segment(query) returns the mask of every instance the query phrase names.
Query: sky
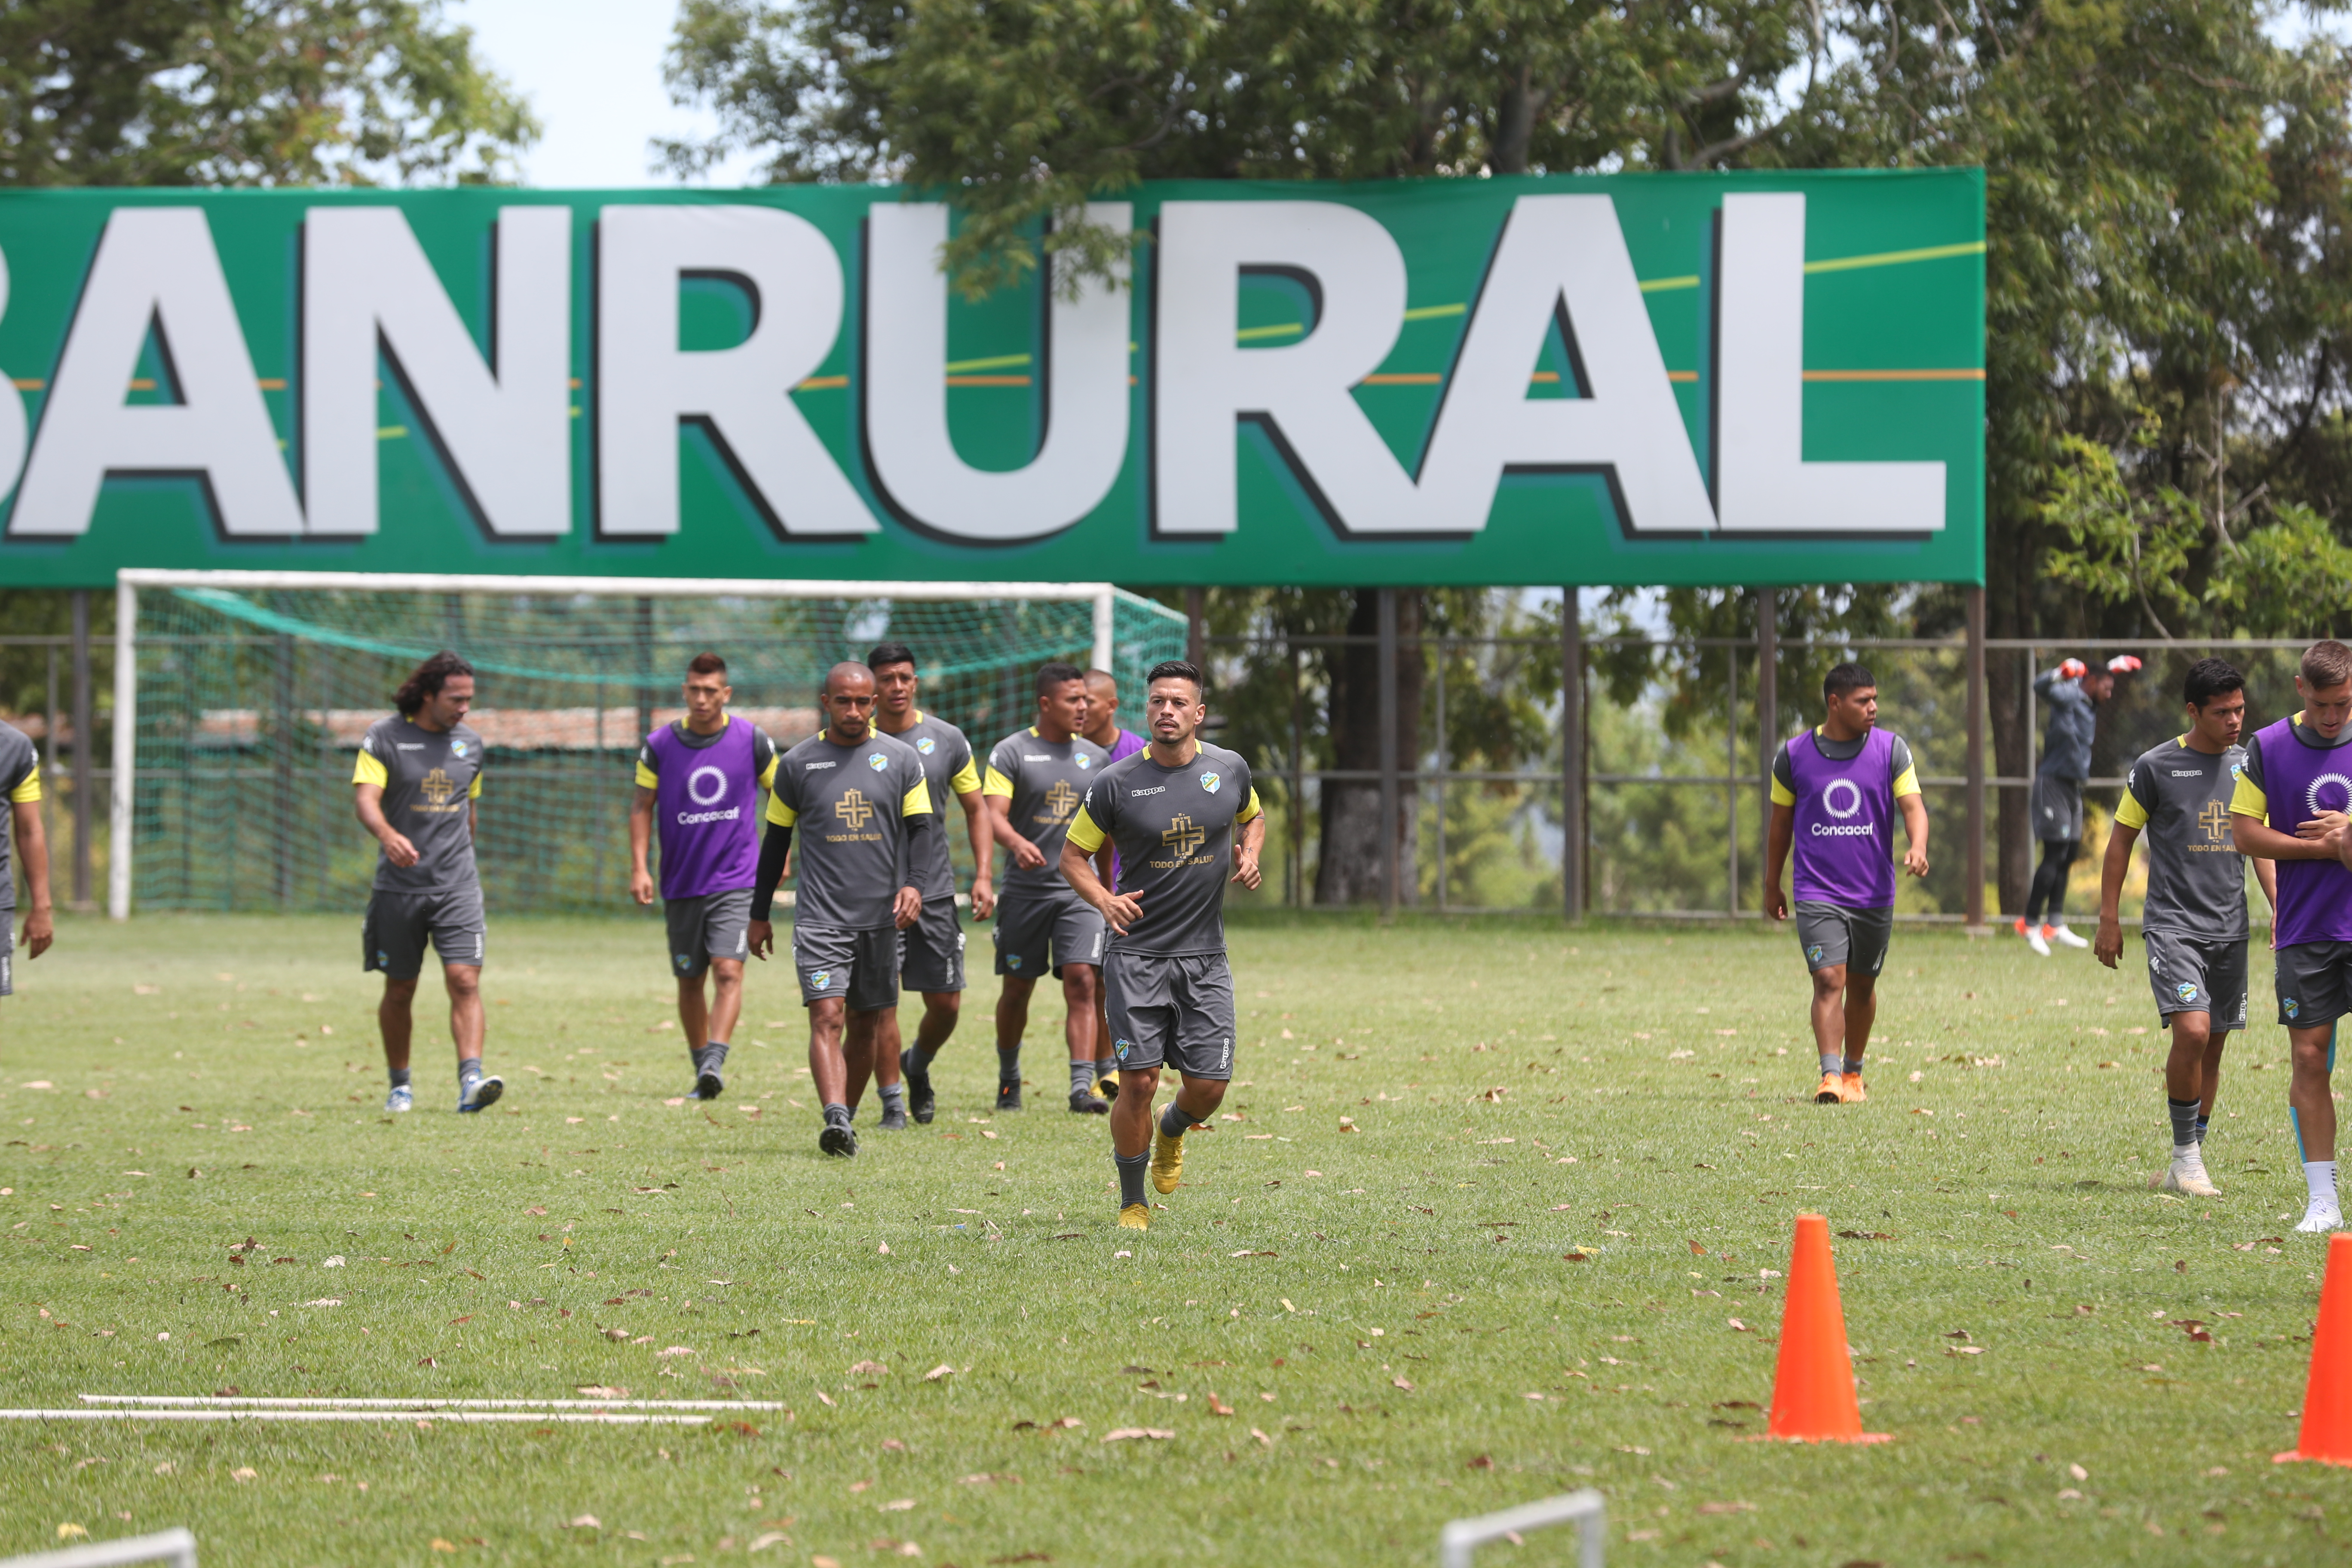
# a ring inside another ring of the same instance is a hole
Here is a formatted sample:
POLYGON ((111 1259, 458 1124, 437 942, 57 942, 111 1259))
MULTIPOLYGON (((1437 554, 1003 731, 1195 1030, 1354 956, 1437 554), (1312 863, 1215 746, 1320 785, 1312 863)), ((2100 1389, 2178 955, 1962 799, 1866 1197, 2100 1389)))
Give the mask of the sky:
MULTIPOLYGON (((526 184, 544 187, 602 187, 674 184, 671 175, 655 172, 648 144, 653 138, 710 134, 717 126, 709 110, 676 107, 663 80, 662 65, 677 11, 676 0, 449 0, 445 12, 451 21, 472 27, 481 54, 529 102, 544 127, 542 139, 521 161, 526 184)), ((751 161, 739 158, 713 172, 710 184, 743 184, 751 178, 751 161)))

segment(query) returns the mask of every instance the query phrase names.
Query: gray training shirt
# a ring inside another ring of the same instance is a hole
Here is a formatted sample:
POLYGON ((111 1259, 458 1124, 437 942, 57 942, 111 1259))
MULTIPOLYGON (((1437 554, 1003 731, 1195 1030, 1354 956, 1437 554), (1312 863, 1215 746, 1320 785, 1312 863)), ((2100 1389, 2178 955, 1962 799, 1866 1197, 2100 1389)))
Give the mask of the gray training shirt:
POLYGON ((971 744, 961 730, 940 718, 918 710, 909 728, 891 737, 912 748, 918 755, 929 791, 932 811, 940 818, 941 830, 932 840, 919 847, 913 882, 926 901, 954 897, 954 874, 945 828, 950 798, 980 791, 981 785, 971 744))
POLYGON ((2214 940, 2243 940, 2250 931, 2242 858, 2234 846, 2230 816, 2231 798, 2248 755, 2244 747, 2233 746, 2219 756, 2188 749, 2185 736, 2165 742, 2142 754, 2133 765, 2115 819, 2118 826, 2140 830, 2148 847, 2148 877, 2143 916, 2143 930, 2214 940))
POLYGON ((0 809, 0 913, 13 912, 16 907, 12 862, 15 805, 38 803, 43 795, 37 750, 29 738, 12 726, 0 721, 0 796, 5 796, 8 805, 0 809))
POLYGON ((1198 742, 1195 756, 1183 767, 1170 769, 1156 763, 1148 749, 1111 764, 1094 782, 1066 835, 1083 854, 1094 854, 1108 838, 1119 854, 1119 893, 1135 895, 1140 902, 1141 917, 1124 933, 1111 937, 1110 951, 1163 956, 1223 953, 1223 899, 1233 870, 1231 849, 1236 826, 1260 815, 1247 764, 1236 752, 1198 742))
POLYGON ((893 903, 900 887, 914 885, 906 868, 908 819, 932 815, 929 793, 917 752, 896 739, 873 731, 854 746, 836 742, 824 730, 789 750, 778 763, 766 817, 771 824, 794 828, 795 923, 865 931, 894 925, 893 903))
POLYGON ((433 892, 469 888, 478 884, 470 805, 481 794, 485 750, 480 735, 462 721, 447 731, 426 731, 404 715, 394 715, 373 724, 361 743, 352 783, 375 784, 383 789, 382 809, 388 825, 409 839, 420 857, 411 868, 395 868, 381 852, 373 886, 378 890, 433 892))
POLYGON ((1107 751, 1076 734, 1062 742, 1046 742, 1034 726, 1001 740, 991 752, 983 793, 1007 800, 1007 820, 1014 831, 1032 842, 1045 857, 1043 865, 1032 870, 1013 863, 1000 886, 1007 894, 1075 897, 1057 868, 1069 825, 1085 794, 1108 763, 1107 751))

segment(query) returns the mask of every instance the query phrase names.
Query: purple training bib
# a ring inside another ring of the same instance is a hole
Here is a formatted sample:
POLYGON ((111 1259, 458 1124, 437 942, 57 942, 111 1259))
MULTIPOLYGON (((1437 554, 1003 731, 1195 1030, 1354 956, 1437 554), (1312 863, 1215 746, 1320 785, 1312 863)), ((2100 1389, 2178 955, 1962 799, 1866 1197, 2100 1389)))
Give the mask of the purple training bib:
POLYGON ((752 887, 757 873, 759 781, 755 768, 755 726, 732 721, 713 743, 697 749, 679 740, 675 726, 666 725, 647 738, 657 778, 656 816, 660 837, 661 892, 666 900, 752 887))
POLYGON ((1874 726, 1855 757, 1842 762, 1822 755, 1811 731, 1790 740, 1788 749, 1794 783, 1794 898, 1799 900, 1825 901, 1855 908, 1887 908, 1895 902, 1895 881, 1891 853, 1891 826, 1895 812, 1891 776, 1892 735, 1874 726))
MULTIPOLYGON (((2292 733, 2292 720, 2281 719, 2258 733, 2268 825, 2291 836, 2301 822, 2325 812, 2352 810, 2352 747, 2321 750, 2305 745, 2292 733)), ((2352 941, 2352 875, 2337 860, 2277 859, 2277 903, 2274 917, 2274 943, 2281 947, 2308 942, 2352 941)))

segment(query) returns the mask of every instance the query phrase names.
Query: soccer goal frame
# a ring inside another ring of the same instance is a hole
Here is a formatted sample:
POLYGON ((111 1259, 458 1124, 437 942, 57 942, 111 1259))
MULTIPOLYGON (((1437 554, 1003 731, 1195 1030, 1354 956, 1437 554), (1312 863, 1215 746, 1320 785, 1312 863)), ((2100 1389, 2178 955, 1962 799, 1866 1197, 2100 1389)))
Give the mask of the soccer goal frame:
POLYGON ((659 578, 552 575, 152 569, 129 568, 117 572, 110 842, 107 877, 108 913, 115 921, 128 920, 131 909, 137 763, 140 593, 143 590, 214 589, 227 592, 300 591, 552 596, 586 595, 646 598, 818 599, 877 601, 1087 603, 1092 608, 1092 663, 1111 668, 1119 602, 1173 614, 1109 583, 871 582, 791 579, 659 578))

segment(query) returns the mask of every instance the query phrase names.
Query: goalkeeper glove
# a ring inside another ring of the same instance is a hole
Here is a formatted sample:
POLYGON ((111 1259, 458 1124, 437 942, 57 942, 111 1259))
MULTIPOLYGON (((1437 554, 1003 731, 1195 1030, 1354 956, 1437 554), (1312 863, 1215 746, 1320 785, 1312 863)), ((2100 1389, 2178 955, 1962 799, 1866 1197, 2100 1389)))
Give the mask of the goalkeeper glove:
POLYGON ((2057 672, 2061 679, 2076 679, 2088 673, 2088 666, 2082 660, 2071 657, 2062 661, 2057 672))
POLYGON ((2143 662, 2137 655, 2122 654, 2115 657, 2107 662, 2106 668, 2111 673, 2119 674, 2137 671, 2143 668, 2143 662))

